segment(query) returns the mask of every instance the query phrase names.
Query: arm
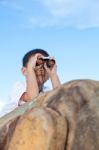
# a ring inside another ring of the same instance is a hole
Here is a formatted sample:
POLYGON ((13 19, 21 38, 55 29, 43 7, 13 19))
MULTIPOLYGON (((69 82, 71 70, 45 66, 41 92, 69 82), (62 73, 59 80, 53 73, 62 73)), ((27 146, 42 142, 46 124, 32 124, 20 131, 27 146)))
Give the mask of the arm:
POLYGON ((53 67, 52 69, 51 67, 51 69, 46 66, 46 63, 44 66, 51 80, 52 86, 54 88, 60 87, 61 85, 61 83, 58 76, 57 72, 57 68, 56 63, 53 67))
POLYGON ((31 100, 37 96, 39 94, 39 90, 36 77, 35 73, 33 69, 34 68, 28 68, 27 72, 26 81, 26 86, 27 84, 26 89, 26 98, 27 100, 31 100))
POLYGON ((25 73, 26 81, 26 92, 22 95, 21 99, 26 102, 31 100, 36 97, 39 93, 39 89, 36 77, 34 69, 35 67, 38 55, 37 53, 36 55, 31 57, 27 65, 25 73))
POLYGON ((57 74, 53 74, 50 78, 52 83, 53 88, 61 87, 60 86, 61 84, 59 78, 57 74))

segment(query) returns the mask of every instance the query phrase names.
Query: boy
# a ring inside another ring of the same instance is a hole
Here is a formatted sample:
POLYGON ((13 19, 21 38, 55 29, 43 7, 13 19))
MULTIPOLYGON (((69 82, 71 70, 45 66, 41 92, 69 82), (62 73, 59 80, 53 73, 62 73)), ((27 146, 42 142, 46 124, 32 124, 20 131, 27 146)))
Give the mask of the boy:
POLYGON ((44 58, 49 56, 49 55, 45 50, 41 49, 36 49, 32 50, 26 53, 23 58, 23 63, 22 72, 26 79, 26 91, 23 93, 22 94, 19 100, 19 106, 21 101, 27 102, 34 99, 39 93, 43 91, 43 86, 46 81, 50 78, 51 79, 52 87, 55 88, 59 87, 61 85, 60 82, 59 78, 57 74, 57 70, 56 63, 54 59, 52 59, 54 62, 54 64, 50 67, 47 66, 47 63, 49 60, 44 61, 44 58))
POLYGON ((7 113, 11 111, 17 107, 25 103, 26 102, 33 100, 35 97, 39 95, 39 93, 44 91, 44 83, 50 78, 52 85, 53 89, 59 87, 61 84, 59 78, 57 74, 57 66, 55 60, 52 58, 47 59, 48 56, 49 58, 49 55, 45 50, 41 49, 33 49, 25 54, 22 61, 23 65, 22 68, 22 72, 25 77, 26 81, 26 85, 20 84, 20 82, 16 84, 11 93, 9 99, 8 103, 6 104, 1 113, 0 116, 2 116, 7 113), (45 58, 46 56, 46 60, 45 58))

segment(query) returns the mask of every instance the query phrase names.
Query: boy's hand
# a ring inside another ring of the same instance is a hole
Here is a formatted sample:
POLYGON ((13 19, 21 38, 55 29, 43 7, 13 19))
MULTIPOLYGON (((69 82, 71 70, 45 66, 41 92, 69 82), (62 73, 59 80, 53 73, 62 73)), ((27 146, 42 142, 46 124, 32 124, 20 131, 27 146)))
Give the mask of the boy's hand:
POLYGON ((36 67, 36 63, 38 58, 42 58, 42 55, 40 54, 35 54, 35 55, 31 57, 28 63, 27 67, 30 68, 34 69, 36 67))
POLYGON ((56 62, 52 68, 48 68, 45 62, 44 67, 50 78, 55 75, 57 74, 57 67, 56 62))

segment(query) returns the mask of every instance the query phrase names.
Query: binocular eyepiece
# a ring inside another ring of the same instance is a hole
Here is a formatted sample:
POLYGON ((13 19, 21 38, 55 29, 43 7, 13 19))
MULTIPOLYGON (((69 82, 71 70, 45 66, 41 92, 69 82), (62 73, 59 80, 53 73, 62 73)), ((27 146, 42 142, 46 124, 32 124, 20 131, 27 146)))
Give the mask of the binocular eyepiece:
POLYGON ((54 66, 55 62, 55 60, 49 57, 45 57, 43 58, 39 58, 37 59, 36 66, 42 65, 43 66, 46 62, 46 64, 48 68, 52 68, 54 66))

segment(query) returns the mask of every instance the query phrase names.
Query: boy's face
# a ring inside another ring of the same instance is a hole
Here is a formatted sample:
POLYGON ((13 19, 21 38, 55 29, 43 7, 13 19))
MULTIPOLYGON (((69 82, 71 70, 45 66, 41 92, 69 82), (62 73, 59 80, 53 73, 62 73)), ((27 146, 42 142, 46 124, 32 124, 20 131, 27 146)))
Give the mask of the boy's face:
POLYGON ((38 66, 36 67, 35 68, 35 72, 37 79, 37 81, 39 86, 46 82, 49 78, 49 77, 44 67, 42 66, 38 66))
MULTIPOLYGON (((44 67, 45 66, 40 65, 39 66, 35 66, 35 70, 34 68, 35 72, 37 78, 38 86, 40 86, 46 82, 49 78, 49 77, 44 67)), ((38 53, 38 58, 43 58, 44 56, 43 55, 38 53)))
MULTIPOLYGON (((38 86, 40 86, 44 83, 49 79, 49 77, 44 67, 45 66, 40 65, 38 66, 37 67, 35 63, 35 69, 34 69, 37 79, 38 86)), ((23 73, 26 77, 28 67, 30 64, 30 62, 33 62, 35 58, 35 55, 33 55, 29 60, 29 61, 26 67, 23 67, 22 70, 23 73)), ((45 57, 43 55, 38 53, 39 54, 35 54, 39 56, 37 57, 40 58, 45 57)))

